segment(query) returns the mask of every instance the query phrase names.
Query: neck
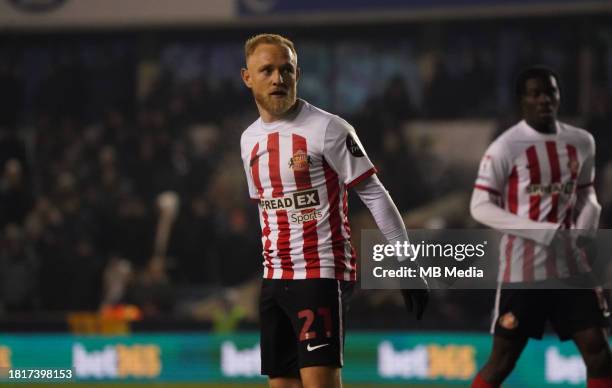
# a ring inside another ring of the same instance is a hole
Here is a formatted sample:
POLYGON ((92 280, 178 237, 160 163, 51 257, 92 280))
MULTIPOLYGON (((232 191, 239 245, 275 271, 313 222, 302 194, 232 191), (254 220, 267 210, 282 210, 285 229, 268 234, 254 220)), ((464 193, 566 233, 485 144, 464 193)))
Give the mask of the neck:
POLYGON ((541 133, 548 134, 552 134, 556 133, 556 120, 553 120, 553 121, 545 123, 536 123, 527 121, 527 124, 537 131, 541 133))
POLYGON ((264 123, 272 123, 279 120, 286 119, 290 119, 294 117, 297 113, 297 108, 299 105, 299 99, 296 99, 295 103, 286 111, 279 115, 277 115, 268 111, 263 108, 258 104, 257 105, 259 112, 261 118, 264 123))

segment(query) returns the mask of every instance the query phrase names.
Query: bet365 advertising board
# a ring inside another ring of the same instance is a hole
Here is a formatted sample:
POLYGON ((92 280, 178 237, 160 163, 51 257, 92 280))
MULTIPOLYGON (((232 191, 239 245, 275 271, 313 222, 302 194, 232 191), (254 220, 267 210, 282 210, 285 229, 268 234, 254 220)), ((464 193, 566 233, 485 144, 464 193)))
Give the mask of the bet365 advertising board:
MULTIPOLYGON (((258 336, 254 333, 240 333, 223 336, 199 333, 159 334, 135 334, 123 336, 77 336, 65 334, 51 335, 0 335, 0 381, 32 382, 42 380, 60 383, 67 380, 78 381, 116 380, 121 381, 249 382, 264 381, 259 374, 260 366, 258 336)), ((447 384, 451 386, 466 386, 486 359, 491 345, 491 337, 486 334, 460 333, 426 333, 352 332, 347 335, 345 354, 344 381, 377 384, 392 383, 447 384)), ((584 386, 586 372, 577 350, 571 342, 561 343, 554 337, 547 337, 541 341, 531 341, 505 387, 567 387, 584 386)))

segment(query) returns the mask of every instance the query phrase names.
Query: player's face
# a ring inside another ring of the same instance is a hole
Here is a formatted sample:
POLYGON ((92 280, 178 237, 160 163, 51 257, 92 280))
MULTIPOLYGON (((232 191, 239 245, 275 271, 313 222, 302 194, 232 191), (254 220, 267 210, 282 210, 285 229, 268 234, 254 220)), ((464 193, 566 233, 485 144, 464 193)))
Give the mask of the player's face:
POLYGON ((287 46, 272 44, 260 44, 247 59, 247 68, 242 70, 242 77, 244 82, 252 91, 261 114, 272 120, 280 118, 296 103, 296 87, 299 76, 299 70, 297 66, 297 59, 287 46))
POLYGON ((555 78, 551 76, 547 78, 533 78, 527 79, 525 86, 525 91, 521 99, 521 106, 523 117, 530 125, 537 129, 549 126, 554 125, 557 115, 560 99, 559 89, 555 78))

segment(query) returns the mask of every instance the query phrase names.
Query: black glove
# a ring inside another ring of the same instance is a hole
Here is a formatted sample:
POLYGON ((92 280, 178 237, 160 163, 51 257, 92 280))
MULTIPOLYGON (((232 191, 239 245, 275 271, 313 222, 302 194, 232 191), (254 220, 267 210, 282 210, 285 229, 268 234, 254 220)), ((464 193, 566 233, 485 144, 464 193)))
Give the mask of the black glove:
POLYGON ((417 320, 421 320, 424 313, 427 307, 428 302, 429 298, 429 290, 427 282, 423 278, 423 288, 413 289, 401 289, 400 291, 404 301, 404 303, 408 312, 414 312, 415 316, 417 320))

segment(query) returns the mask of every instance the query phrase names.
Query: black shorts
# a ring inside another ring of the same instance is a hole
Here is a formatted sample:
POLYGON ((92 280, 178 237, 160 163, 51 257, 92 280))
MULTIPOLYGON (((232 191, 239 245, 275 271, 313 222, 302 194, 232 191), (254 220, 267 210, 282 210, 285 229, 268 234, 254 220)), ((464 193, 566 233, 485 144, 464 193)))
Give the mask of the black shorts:
POLYGON ((354 282, 325 279, 292 280, 264 279, 262 285, 260 299, 261 355, 261 373, 270 377, 299 377, 299 369, 311 366, 331 366, 342 367, 343 361, 344 332, 349 300, 353 290, 354 282))
POLYGON ((550 321, 552 327, 562 341, 569 339, 578 331, 589 328, 608 326, 608 313, 606 300, 601 290, 585 289, 515 289, 502 287, 497 292, 491 329, 492 333, 509 338, 517 337, 541 339, 545 330, 546 322, 550 321))

